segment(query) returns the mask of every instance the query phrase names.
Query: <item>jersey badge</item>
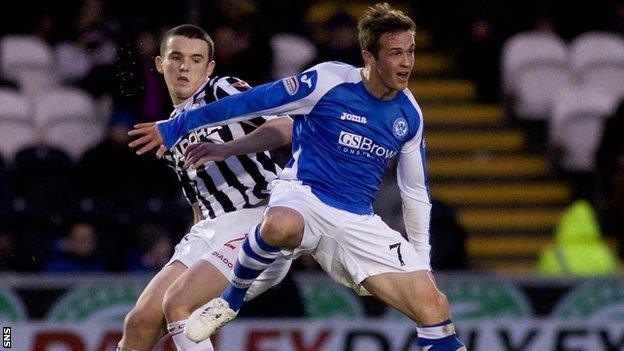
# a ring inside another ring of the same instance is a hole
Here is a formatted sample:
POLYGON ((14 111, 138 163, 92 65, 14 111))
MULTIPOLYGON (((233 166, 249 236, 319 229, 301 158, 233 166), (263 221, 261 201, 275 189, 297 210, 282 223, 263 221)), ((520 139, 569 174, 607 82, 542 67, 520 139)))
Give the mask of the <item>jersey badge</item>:
POLYGON ((282 80, 282 82, 288 94, 292 96, 296 94, 299 88, 299 83, 296 77, 295 76, 291 76, 282 80))
POLYGON ((199 96, 192 104, 192 109, 205 105, 205 97, 203 96, 199 96))
POLYGON ((396 137, 400 139, 404 137, 408 132, 408 124, 406 119, 402 117, 396 118, 393 124, 393 133, 396 137))

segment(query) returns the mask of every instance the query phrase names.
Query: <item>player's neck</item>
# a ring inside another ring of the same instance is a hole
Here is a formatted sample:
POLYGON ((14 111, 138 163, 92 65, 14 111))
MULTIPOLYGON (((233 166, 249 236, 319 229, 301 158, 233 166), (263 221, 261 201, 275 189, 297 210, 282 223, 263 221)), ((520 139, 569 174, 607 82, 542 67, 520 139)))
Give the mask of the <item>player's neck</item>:
POLYGON ((175 109, 177 107, 186 101, 186 99, 183 100, 178 98, 172 93, 170 93, 170 95, 172 102, 174 106, 175 109))
POLYGON ((365 89, 372 95, 377 98, 383 100, 392 100, 397 95, 397 91, 389 88, 385 85, 384 85, 380 76, 376 71, 369 66, 366 66, 362 69, 361 74, 365 89))

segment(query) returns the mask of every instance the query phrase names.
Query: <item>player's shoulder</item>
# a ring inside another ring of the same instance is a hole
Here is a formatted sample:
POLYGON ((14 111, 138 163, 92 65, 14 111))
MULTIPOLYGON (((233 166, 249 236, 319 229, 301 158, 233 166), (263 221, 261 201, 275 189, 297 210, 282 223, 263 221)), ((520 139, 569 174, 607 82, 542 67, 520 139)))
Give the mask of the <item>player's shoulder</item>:
MULTIPOLYGON (((360 69, 348 64, 336 61, 322 62, 314 66, 302 73, 303 74, 310 72, 315 76, 318 77, 319 87, 323 87, 329 89, 332 87, 346 83, 356 83, 361 81, 360 69)), ((312 80, 317 80, 313 76, 312 80)))
POLYGON ((408 109, 413 109, 413 110, 416 114, 418 118, 422 118, 422 111, 418 103, 413 95, 409 89, 410 88, 406 88, 401 91, 400 94, 403 94, 404 97, 401 101, 402 104, 408 107, 408 109))
POLYGON ((233 95, 251 89, 251 86, 243 80, 239 78, 231 76, 215 76, 211 77, 207 84, 205 89, 207 94, 212 96, 217 100, 222 98, 226 96, 233 95))
POLYGON ((347 75, 357 69, 357 68, 349 64, 337 61, 326 61, 328 62, 323 62, 316 65, 310 68, 309 70, 314 70, 320 72, 326 72, 335 74, 340 76, 347 75))
POLYGON ((420 106, 411 92, 407 87, 398 93, 403 97, 398 101, 402 106, 402 110, 406 112, 404 116, 407 120, 407 124, 410 126, 408 136, 405 140, 410 140, 419 133, 422 129, 424 120, 420 106))

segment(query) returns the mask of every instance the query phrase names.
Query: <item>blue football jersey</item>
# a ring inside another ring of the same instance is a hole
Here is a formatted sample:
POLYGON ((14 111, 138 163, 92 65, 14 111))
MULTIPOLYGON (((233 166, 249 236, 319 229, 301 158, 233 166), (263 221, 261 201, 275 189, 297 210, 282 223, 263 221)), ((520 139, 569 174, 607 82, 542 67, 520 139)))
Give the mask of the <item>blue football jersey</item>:
POLYGON ((403 173, 409 172, 410 184, 402 184, 399 174, 399 182, 402 192, 423 203, 429 203, 425 164, 422 115, 419 106, 408 89, 398 92, 392 100, 382 100, 372 95, 365 89, 360 68, 337 62, 325 62, 295 76, 259 86, 244 93, 227 97, 192 111, 188 111, 173 119, 159 122, 158 127, 166 146, 170 148, 177 143, 181 136, 197 128, 228 123, 261 115, 286 114, 296 115, 293 133, 293 157, 279 178, 297 180, 311 187, 313 193, 328 205, 358 214, 371 214, 373 200, 390 159, 399 154, 411 154, 410 162, 401 167, 403 173))

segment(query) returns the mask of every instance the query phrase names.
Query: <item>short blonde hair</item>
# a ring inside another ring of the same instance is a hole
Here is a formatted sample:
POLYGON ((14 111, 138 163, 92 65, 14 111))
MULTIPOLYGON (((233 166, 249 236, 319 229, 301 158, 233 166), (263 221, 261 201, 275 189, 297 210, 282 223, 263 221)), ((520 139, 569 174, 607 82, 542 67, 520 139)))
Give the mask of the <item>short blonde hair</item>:
POLYGON ((361 49, 370 52, 376 59, 378 56, 379 44, 379 40, 382 35, 386 33, 391 33, 403 31, 411 31, 415 34, 416 26, 413 20, 400 10, 393 9, 388 3, 378 3, 373 6, 368 8, 364 16, 358 21, 359 41, 361 49))

